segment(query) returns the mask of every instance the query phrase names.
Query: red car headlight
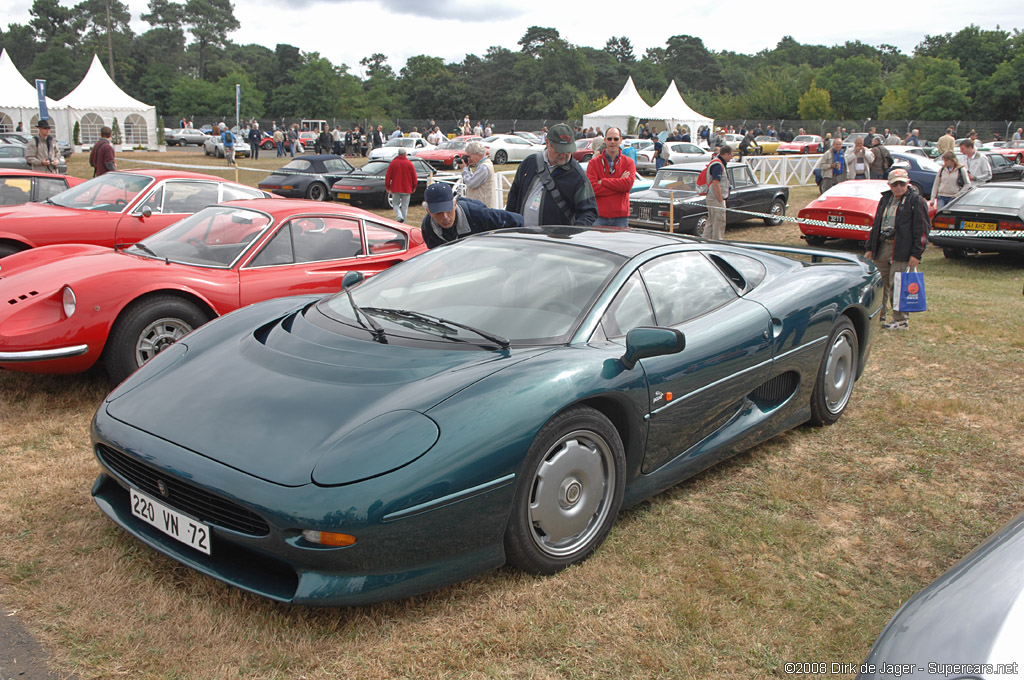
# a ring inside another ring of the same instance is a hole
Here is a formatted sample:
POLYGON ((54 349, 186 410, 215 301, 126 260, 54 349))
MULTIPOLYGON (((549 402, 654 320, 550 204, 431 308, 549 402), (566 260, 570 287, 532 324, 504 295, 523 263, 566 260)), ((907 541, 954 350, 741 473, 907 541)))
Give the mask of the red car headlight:
POLYGON ((69 318, 74 314, 77 306, 77 299, 71 287, 67 285, 65 285, 62 292, 62 300, 63 310, 66 317, 69 318))

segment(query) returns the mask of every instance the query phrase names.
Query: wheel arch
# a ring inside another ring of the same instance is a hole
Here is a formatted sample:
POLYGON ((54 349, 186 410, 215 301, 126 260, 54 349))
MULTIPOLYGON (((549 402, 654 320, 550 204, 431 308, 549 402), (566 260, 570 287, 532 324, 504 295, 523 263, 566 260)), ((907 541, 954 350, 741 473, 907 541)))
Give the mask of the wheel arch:
POLYGON ((844 316, 848 318, 853 325, 857 336, 858 344, 858 362, 856 379, 859 379, 863 373, 866 363, 868 349, 868 335, 870 331, 870 319, 867 313, 867 310, 862 307, 851 306, 844 310, 840 316, 844 316))
POLYGON ((34 245, 23 240, 9 236, 0 234, 0 246, 8 246, 16 249, 19 251, 31 249, 34 245))
MULTIPOLYGON (((645 434, 639 420, 630 415, 630 407, 623 398, 616 395, 605 394, 588 397, 568 405, 562 409, 559 413, 576 406, 586 406, 594 409, 609 419, 619 436, 625 452, 627 477, 631 476, 632 472, 637 469, 642 462, 644 452, 645 434)), ((557 417, 557 413, 551 417, 557 417)))
POLYGON ((127 309, 137 302, 161 296, 172 296, 194 305, 206 316, 208 322, 221 315, 206 299, 194 292, 185 290, 170 288, 156 288, 140 294, 124 302, 117 311, 111 320, 100 353, 106 350, 112 329, 123 317, 127 309))

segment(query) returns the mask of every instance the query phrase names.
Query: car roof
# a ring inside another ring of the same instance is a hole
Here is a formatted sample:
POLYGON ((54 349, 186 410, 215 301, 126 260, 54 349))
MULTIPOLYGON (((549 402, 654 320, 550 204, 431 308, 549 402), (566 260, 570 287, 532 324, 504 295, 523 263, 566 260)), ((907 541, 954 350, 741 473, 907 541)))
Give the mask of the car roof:
POLYGON ((155 168, 153 169, 143 169, 117 170, 118 173, 149 176, 158 181, 168 179, 199 179, 220 181, 235 184, 235 182, 216 176, 186 171, 162 169, 155 168))
MULTIPOLYGON (((689 161, 663 166, 662 169, 691 170, 702 171, 707 165, 707 163, 703 161, 689 161)), ((737 167, 750 167, 745 163, 730 161, 726 166, 730 168, 737 167)))
POLYGON ((305 199, 270 198, 259 198, 257 199, 241 199, 222 203, 216 205, 250 209, 264 212, 276 217, 283 217, 293 214, 334 214, 359 218, 368 218, 377 221, 390 222, 389 218, 383 217, 369 211, 343 203, 316 202, 305 199))
POLYGON ((658 247, 686 243, 695 244, 696 242, 676 234, 651 230, 564 226, 548 226, 501 229, 485 233, 487 238, 505 238, 564 243, 568 241, 577 245, 620 255, 628 258, 658 247))
POLYGON ((317 160, 321 161, 335 159, 344 159, 343 157, 338 155, 332 154, 311 154, 307 155, 297 156, 292 160, 317 160))

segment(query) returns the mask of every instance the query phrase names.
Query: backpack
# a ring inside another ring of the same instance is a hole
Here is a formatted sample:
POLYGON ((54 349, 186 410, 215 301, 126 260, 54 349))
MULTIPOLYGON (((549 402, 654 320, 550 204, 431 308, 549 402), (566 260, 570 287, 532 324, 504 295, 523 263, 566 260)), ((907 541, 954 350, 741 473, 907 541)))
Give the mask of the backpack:
POLYGON ((716 163, 721 163, 724 171, 726 167, 720 158, 716 157, 711 160, 698 176, 696 183, 696 190, 699 195, 707 195, 708 191, 709 191, 711 178, 709 176, 709 170, 712 164, 716 163))
POLYGON ((222 131, 221 138, 224 146, 234 146, 235 140, 233 135, 230 130, 225 129, 223 133, 222 131))

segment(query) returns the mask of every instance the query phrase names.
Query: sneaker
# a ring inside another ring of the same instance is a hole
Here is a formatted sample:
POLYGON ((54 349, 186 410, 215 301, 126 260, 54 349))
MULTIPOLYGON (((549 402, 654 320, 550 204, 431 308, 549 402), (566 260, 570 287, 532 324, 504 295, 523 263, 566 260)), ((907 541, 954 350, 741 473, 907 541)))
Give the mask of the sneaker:
POLYGON ((906 320, 895 320, 890 322, 889 322, 882 325, 882 328, 888 330, 909 330, 909 322, 906 320))

